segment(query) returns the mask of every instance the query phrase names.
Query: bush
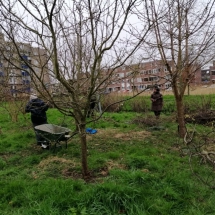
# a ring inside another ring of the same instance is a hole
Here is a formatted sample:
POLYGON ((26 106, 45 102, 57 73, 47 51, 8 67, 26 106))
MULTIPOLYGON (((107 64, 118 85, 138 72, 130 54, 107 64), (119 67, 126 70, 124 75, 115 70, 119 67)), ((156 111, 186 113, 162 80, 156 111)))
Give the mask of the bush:
POLYGON ((140 113, 144 112, 144 113, 149 111, 150 110, 150 106, 145 97, 139 97, 135 99, 133 99, 130 101, 131 111, 140 113))
POLYGON ((121 103, 115 103, 123 99, 123 97, 118 95, 117 95, 110 94, 105 96, 101 99, 102 109, 103 110, 105 110, 107 112, 119 112, 123 109, 123 105, 122 101, 121 103))

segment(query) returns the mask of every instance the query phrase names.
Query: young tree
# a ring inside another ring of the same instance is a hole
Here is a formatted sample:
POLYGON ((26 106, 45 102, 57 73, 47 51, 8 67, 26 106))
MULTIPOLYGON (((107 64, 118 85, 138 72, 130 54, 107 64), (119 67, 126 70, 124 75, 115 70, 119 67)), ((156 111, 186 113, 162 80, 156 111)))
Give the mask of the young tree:
MULTIPOLYGON (((36 90, 54 104, 56 108, 66 115, 73 117, 80 136, 82 161, 82 168, 84 179, 90 175, 87 162, 86 124, 88 123, 87 114, 92 97, 104 91, 110 82, 114 77, 114 70, 122 65, 136 53, 140 45, 151 27, 147 21, 142 29, 137 29, 135 24, 130 21, 137 18, 137 8, 140 6, 145 7, 145 1, 139 0, 120 0, 110 1, 88 0, 85 1, 81 0, 68 1, 64 0, 54 0, 52 1, 40 0, 33 1, 29 0, 9 0, 7 1, 0 1, 1 19, 0 27, 17 49, 16 50, 20 57, 23 56, 17 44, 24 42, 34 46, 45 50, 46 61, 40 61, 40 67, 38 67, 38 62, 34 62, 24 61, 30 69, 31 79, 34 81, 36 90), (48 67, 50 76, 55 80, 58 90, 58 96, 54 97, 48 87, 44 85, 41 75, 43 73, 42 69, 48 67), (41 68, 41 70, 38 74, 37 68, 41 68), (134 38, 134 31, 136 36, 134 38)), ((34 54, 32 50, 30 54, 34 54)))
POLYGON ((151 47, 156 48, 170 76, 173 91, 177 107, 177 118, 179 126, 179 136, 184 137, 186 130, 184 116, 184 104, 183 99, 186 88, 195 78, 195 72, 200 69, 205 64, 214 59, 214 43, 215 39, 214 34, 215 14, 214 7, 215 1, 211 0, 206 1, 196 0, 167 0, 161 1, 149 0, 150 9, 148 15, 148 21, 154 23, 150 39, 148 43, 151 47))

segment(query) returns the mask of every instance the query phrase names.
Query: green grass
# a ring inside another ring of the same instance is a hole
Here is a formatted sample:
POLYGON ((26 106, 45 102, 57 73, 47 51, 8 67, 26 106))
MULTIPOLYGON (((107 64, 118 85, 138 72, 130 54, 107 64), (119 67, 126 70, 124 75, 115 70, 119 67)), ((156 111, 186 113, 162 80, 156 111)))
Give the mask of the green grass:
MULTIPOLYGON (((192 215, 215 214, 214 202, 215 194, 210 188, 202 183, 191 173, 187 155, 181 155, 180 146, 184 146, 177 136, 177 127, 173 114, 162 115, 161 126, 165 129, 159 130, 152 130, 146 125, 139 126, 132 123, 134 118, 153 117, 152 113, 141 114, 131 112, 111 113, 105 113, 99 122, 89 124, 86 126, 98 129, 98 133, 94 135, 88 135, 88 163, 93 176, 91 181, 87 183, 81 179, 80 148, 78 136, 74 136, 69 143, 67 150, 64 146, 56 151, 40 149, 35 143, 35 136, 30 121, 30 115, 20 115, 18 123, 12 123, 4 111, 0 110, 2 116, 0 120, 1 125, 0 144, 0 214, 5 215, 111 215, 123 214, 130 215, 192 215)), ((48 109, 48 122, 74 129, 74 122, 71 118, 67 118, 54 109, 48 109)), ((207 176, 211 174, 210 170, 196 160, 194 169, 203 176, 207 176)), ((211 131, 211 127, 197 126, 197 137, 211 131)), ((193 126, 188 124, 188 129, 192 130, 193 126)))

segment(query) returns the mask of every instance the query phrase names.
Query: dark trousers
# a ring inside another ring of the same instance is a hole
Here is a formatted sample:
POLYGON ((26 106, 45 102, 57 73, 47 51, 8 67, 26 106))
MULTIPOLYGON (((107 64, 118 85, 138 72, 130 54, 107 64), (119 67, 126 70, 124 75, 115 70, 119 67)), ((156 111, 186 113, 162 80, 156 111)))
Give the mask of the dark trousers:
POLYGON ((44 124, 48 124, 47 120, 46 122, 40 123, 41 124, 36 123, 38 124, 34 123, 33 122, 33 126, 35 133, 37 144, 39 144, 39 145, 44 142, 47 141, 44 137, 39 134, 38 133, 35 129, 35 125, 36 126, 44 124))
POLYGON ((94 115, 94 110, 96 103, 97 102, 92 101, 90 104, 90 109, 88 111, 87 117, 90 117, 94 115))
POLYGON ((161 111, 154 111, 154 115, 156 116, 160 116, 161 111))

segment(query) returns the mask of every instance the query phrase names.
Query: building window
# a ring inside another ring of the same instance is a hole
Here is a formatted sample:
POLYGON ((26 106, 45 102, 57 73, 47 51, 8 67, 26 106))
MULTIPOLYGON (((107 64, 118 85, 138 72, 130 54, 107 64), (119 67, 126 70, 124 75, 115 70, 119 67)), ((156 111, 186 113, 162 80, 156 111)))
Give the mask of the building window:
POLYGON ((28 60, 28 56, 24 54, 21 56, 22 61, 23 60, 28 60))
POLYGON ((24 64, 21 64, 21 68, 26 69, 28 69, 28 66, 24 64))
POLYGON ((30 74, 26 71, 21 71, 22 76, 30 76, 30 74))
POLYGON ((124 77, 124 73, 118 73, 119 78, 120 77, 124 77))
POLYGON ((11 74, 9 80, 10 80, 10 84, 16 84, 16 78, 14 74, 11 74))
POLYGON ((142 78, 137 78, 137 82, 140 82, 138 83, 142 82, 142 78))
POLYGON ((214 75, 215 75, 215 71, 211 71, 211 74, 214 75))
POLYGON ((171 84, 169 83, 170 84, 165 84, 165 89, 167 89, 171 88, 171 84))

